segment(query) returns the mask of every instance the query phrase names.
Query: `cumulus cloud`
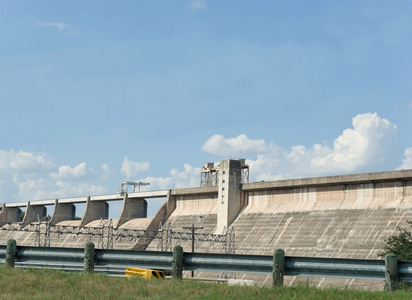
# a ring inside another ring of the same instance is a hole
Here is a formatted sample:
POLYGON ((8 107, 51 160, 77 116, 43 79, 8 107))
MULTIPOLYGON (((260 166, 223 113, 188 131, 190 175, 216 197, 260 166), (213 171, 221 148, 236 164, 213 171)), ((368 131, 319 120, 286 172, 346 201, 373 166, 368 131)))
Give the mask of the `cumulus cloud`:
POLYGON ((14 183, 13 176, 10 174, 6 172, 2 171, 0 171, 0 203, 14 201, 18 192, 18 186, 14 183))
MULTIPOLYGON (((43 153, 35 153, 10 150, 8 151, 0 150, 0 202, 4 203, 18 201, 25 201, 41 199, 50 199, 94 194, 107 192, 106 188, 100 185, 92 183, 96 178, 93 168, 88 168, 85 162, 81 163, 74 167, 66 165, 57 168, 51 160, 43 153)), ((109 170, 108 166, 104 169, 109 170)))
POLYGON ((75 195, 81 195, 79 196, 86 195, 98 195, 103 194, 107 192, 107 190, 104 186, 90 183, 88 182, 82 182, 72 183, 64 181, 59 181, 55 184, 59 187, 59 196, 61 197, 65 197, 75 195))
POLYGON ((102 185, 94 184, 86 180, 74 182, 73 181, 53 180, 41 177, 39 178, 34 178, 14 183, 18 186, 17 194, 12 196, 14 201, 24 201, 39 200, 81 196, 90 195, 98 195, 107 193, 107 188, 102 185))
POLYGON ((50 176, 54 179, 67 180, 71 180, 83 177, 90 173, 94 172, 93 171, 92 169, 87 169, 86 164, 87 163, 83 162, 73 168, 67 165, 59 167, 58 172, 59 173, 52 173, 50 176))
POLYGON ((401 169, 412 169, 412 147, 408 148, 404 151, 404 159, 402 161, 402 165, 398 168, 401 169))
POLYGON ((248 159, 252 177, 256 180, 275 180, 283 178, 288 178, 339 173, 371 171, 393 169, 399 160, 399 147, 397 139, 397 126, 385 119, 381 118, 375 113, 366 113, 358 115, 352 119, 353 128, 344 129, 340 136, 336 138, 332 147, 326 144, 315 144, 310 148, 300 145, 293 146, 289 150, 280 148, 272 143, 268 145, 264 140, 253 140, 244 135, 240 135, 235 138, 226 139, 222 136, 216 135, 207 140, 202 149, 207 152, 224 156, 230 154, 239 156, 247 154, 256 155, 256 159, 248 159))
POLYGON ((0 151, 0 171, 4 170, 7 171, 24 171, 28 172, 38 170, 49 170, 54 168, 54 164, 48 159, 44 153, 33 153, 21 151, 17 152, 12 150, 8 151, 0 151))
POLYGON ((205 9, 206 7, 206 5, 204 1, 198 0, 190 0, 188 3, 188 8, 192 10, 196 10, 205 9))
MULTIPOLYGON (((150 190, 162 190, 169 189, 173 188, 173 179, 170 177, 151 177, 149 176, 145 178, 140 181, 145 182, 151 183, 150 184, 150 190)), ((143 186, 142 189, 144 188, 143 186)))
POLYGON ((32 178, 21 181, 16 181, 15 183, 18 187, 18 192, 16 198, 20 201, 26 201, 42 199, 50 199, 57 198, 58 194, 60 196, 59 192, 55 185, 50 181, 45 178, 41 177, 39 178, 32 178))
MULTIPOLYGON (((306 147, 302 145, 296 145, 288 149, 283 149, 272 142, 268 142, 262 139, 252 139, 243 134, 233 138, 226 138, 221 135, 214 135, 203 144, 202 149, 206 152, 221 155, 224 159, 229 156, 244 157, 250 168, 251 181, 280 179, 345 173, 350 172, 364 172, 391 170, 400 164, 402 154, 398 146, 396 125, 374 113, 357 114, 352 120, 352 127, 343 130, 330 146, 326 143, 306 147)), ((95 171, 100 171, 99 175, 84 162, 72 167, 68 165, 56 167, 45 154, 11 150, 9 151, 0 151, 0 202, 22 201, 102 194, 107 193, 107 188, 99 183, 99 180, 107 179, 111 173, 110 168, 107 164, 103 164, 95 171)), ((157 190, 200 186, 200 168, 184 163, 183 168, 172 169, 167 177, 147 177, 139 180, 151 183, 147 189, 157 190)), ((150 162, 136 162, 124 157, 120 173, 128 178, 149 170, 150 162)), ((412 168, 412 147, 404 150, 404 157, 400 169, 412 168)))
POLYGON ((192 166, 188 164, 184 164, 184 169, 183 171, 179 171, 176 169, 172 169, 170 173, 173 181, 176 188, 192 187, 199 186, 200 184, 200 168, 192 167, 192 166))
MULTIPOLYGON (((99 181, 108 179, 110 174, 110 167, 106 164, 101 165, 98 174, 84 162, 80 163, 76 166, 64 165, 57 168, 45 154, 11 150, 9 151, 0 151, 0 203, 46 199, 50 199, 81 196, 88 195, 104 194, 108 192, 107 187, 99 183, 99 181)), ((122 167, 122 173, 128 176, 132 176, 139 172, 146 170, 149 166, 149 162, 136 162, 129 160, 125 157, 122 167)), ((172 179, 157 179, 158 186, 165 186, 172 179)))
POLYGON ((147 177, 141 180, 150 183, 150 190, 160 190, 176 188, 180 188, 193 187, 200 186, 200 172, 201 168, 191 166, 190 164, 184 164, 183 170, 173 169, 170 172, 170 177, 147 177))
POLYGON ((319 145, 315 145, 313 149, 310 165, 312 168, 321 170, 327 172, 334 170, 347 172, 355 170, 363 166, 376 164, 377 165, 395 161, 391 158, 397 151, 398 144, 397 139, 397 127, 386 119, 382 119, 375 113, 367 113, 358 115, 352 120, 353 128, 344 130, 342 134, 334 142, 333 148, 319 145))
POLYGON ((121 169, 121 173, 128 179, 136 175, 140 172, 142 172, 150 168, 150 163, 146 161, 144 162, 137 162, 130 160, 126 157, 124 157, 124 160, 121 169))
POLYGON ((110 168, 107 164, 103 164, 101 167, 102 170, 104 174, 103 177, 103 179, 105 179, 109 178, 110 172, 110 168))
POLYGON ((262 153, 267 152, 269 148, 266 144, 266 142, 262 139, 255 140, 249 139, 246 135, 242 134, 234 138, 230 138, 226 139, 223 135, 215 135, 210 138, 206 141, 202 147, 203 151, 214 154, 224 156, 238 156, 250 154, 255 153, 262 153))

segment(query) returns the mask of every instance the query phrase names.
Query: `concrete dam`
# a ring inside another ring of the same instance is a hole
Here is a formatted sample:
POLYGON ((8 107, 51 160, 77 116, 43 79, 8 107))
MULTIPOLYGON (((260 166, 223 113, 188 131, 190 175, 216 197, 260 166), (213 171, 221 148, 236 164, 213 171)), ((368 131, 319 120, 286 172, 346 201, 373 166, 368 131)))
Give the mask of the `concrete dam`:
MULTIPOLYGON (((382 249, 388 236, 395 233, 398 226, 407 227, 407 220, 412 220, 412 170, 406 170, 261 182, 249 182, 249 170, 244 160, 222 160, 217 167, 210 163, 205 165, 200 174, 200 187, 157 191, 122 193, 108 195, 0 204, 0 243, 5 245, 8 239, 13 238, 21 245, 83 248, 86 242, 91 241, 102 248, 170 251, 174 245, 180 244, 187 252, 191 251, 191 229, 195 234, 195 252, 221 252, 241 254, 272 255, 275 249, 283 248, 288 256, 378 259, 377 255, 382 249), (147 201, 152 198, 164 198, 165 202, 153 218, 147 218, 147 201), (120 201, 123 205, 118 219, 108 219, 109 204, 113 201, 120 201), (75 220, 75 205, 79 203, 85 203, 85 209, 81 220, 75 220), (46 207, 53 206, 53 214, 45 221, 46 207), (22 219, 22 209, 26 210, 22 219)), ((353 281, 339 280, 348 286, 353 281)))

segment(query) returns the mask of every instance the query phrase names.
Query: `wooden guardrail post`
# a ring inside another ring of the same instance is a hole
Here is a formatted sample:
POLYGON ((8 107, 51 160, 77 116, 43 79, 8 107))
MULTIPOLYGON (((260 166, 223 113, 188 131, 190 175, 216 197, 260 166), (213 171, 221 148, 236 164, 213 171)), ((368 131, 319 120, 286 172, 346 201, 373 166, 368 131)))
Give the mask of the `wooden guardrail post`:
POLYGON ((95 252, 95 247, 94 243, 90 242, 87 242, 85 246, 84 259, 84 273, 92 273, 94 272, 95 252))
POLYGON ((285 254, 284 250, 280 249, 276 249, 274 253, 273 258, 273 286, 283 286, 285 269, 285 254))
POLYGON ((394 254, 390 253, 385 256, 385 289, 388 291, 396 291, 398 287, 399 276, 398 275, 398 265, 396 256, 394 254))
POLYGON ((12 269, 15 265, 16 253, 16 242, 14 239, 10 239, 7 241, 6 254, 5 261, 5 265, 8 267, 12 267, 12 269))
POLYGON ((173 249, 172 271, 172 278, 175 279, 182 279, 183 263, 183 248, 180 246, 175 246, 173 249))

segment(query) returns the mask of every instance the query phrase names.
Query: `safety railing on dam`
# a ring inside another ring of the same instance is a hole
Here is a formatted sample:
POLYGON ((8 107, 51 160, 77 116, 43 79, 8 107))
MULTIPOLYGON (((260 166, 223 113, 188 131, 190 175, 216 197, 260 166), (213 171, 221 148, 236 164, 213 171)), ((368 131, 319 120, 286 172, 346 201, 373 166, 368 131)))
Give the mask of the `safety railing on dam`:
POLYGON ((276 250, 273 256, 205 253, 192 253, 184 252, 181 246, 175 246, 172 252, 95 249, 93 243, 87 243, 85 249, 77 248, 60 248, 16 246, 15 240, 9 240, 8 246, 0 246, 0 262, 10 266, 41 268, 49 268, 80 272, 90 270, 112 274, 125 274, 125 268, 130 267, 171 270, 174 278, 182 278, 182 271, 200 271, 273 274, 273 285, 283 285, 283 276, 290 276, 343 277, 357 279, 385 280, 387 289, 394 290, 398 281, 412 282, 412 262, 398 261, 393 254, 388 254, 384 260, 299 257, 285 256, 283 250, 276 250))

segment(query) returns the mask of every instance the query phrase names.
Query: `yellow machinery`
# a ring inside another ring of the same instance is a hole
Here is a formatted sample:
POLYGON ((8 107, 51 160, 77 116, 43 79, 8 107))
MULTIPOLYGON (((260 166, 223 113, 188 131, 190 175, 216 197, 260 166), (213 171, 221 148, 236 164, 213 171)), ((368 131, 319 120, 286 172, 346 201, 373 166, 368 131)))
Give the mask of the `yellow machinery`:
POLYGON ((147 269, 131 268, 126 268, 125 275, 127 277, 137 276, 142 277, 148 279, 156 278, 159 279, 164 279, 165 277, 164 273, 163 271, 147 269))

